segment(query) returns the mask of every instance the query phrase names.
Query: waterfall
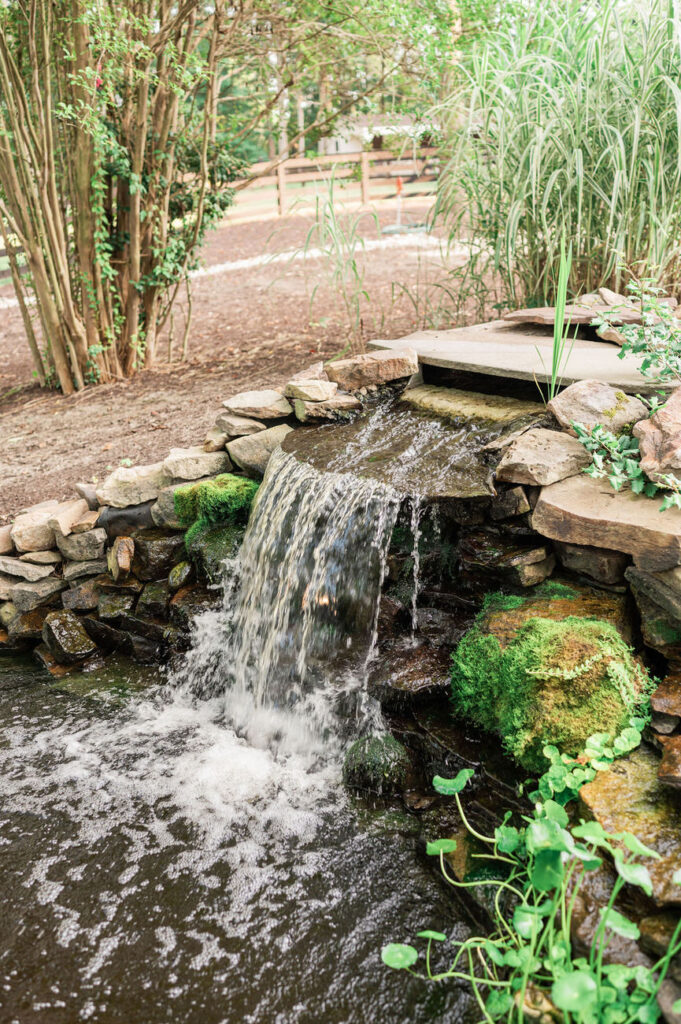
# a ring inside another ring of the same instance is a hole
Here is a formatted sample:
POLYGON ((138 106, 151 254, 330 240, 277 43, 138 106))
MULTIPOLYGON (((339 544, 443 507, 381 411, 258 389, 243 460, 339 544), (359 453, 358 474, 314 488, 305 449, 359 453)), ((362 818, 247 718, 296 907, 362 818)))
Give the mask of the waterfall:
POLYGON ((226 565, 224 607, 203 620, 185 667, 194 690, 209 697, 224 692, 228 719, 252 744, 307 746, 316 738, 329 733, 331 705, 355 696, 354 712, 362 704, 364 675, 375 649, 379 599, 386 568, 387 552, 401 501, 399 493, 387 484, 345 473, 319 471, 278 449, 272 456, 252 511, 249 523, 238 557, 226 565))

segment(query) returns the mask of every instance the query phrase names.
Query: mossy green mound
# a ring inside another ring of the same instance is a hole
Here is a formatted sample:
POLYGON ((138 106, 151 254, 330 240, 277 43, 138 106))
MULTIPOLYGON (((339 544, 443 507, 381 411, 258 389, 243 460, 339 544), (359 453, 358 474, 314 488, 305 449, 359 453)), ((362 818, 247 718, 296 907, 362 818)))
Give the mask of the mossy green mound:
POLYGON ((596 732, 619 733, 645 698, 650 684, 647 676, 612 623, 573 615, 560 620, 533 616, 500 641, 493 633, 485 632, 486 610, 464 638, 452 657, 452 697, 455 713, 465 717, 484 729, 501 735, 506 750, 530 771, 543 771, 548 765, 542 751, 545 744, 554 744, 564 753, 579 756, 588 737, 596 732))
POLYGON ((174 494, 175 513, 183 526, 190 527, 200 519, 205 523, 227 523, 235 525, 246 525, 252 504, 258 489, 258 483, 247 478, 226 473, 207 480, 188 484, 178 488, 174 494))
POLYGON ((409 755, 403 745, 389 734, 381 734, 362 738, 354 742, 347 751, 344 763, 343 776, 346 785, 355 789, 382 794, 388 794, 400 790, 405 786, 410 765, 409 755))

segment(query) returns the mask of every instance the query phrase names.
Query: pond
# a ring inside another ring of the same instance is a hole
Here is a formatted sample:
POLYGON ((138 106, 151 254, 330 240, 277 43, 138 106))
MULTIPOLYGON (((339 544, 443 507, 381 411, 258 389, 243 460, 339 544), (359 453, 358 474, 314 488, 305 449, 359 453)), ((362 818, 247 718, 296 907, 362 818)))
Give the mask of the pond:
POLYGON ((390 536, 400 501, 385 484, 320 473, 279 452, 261 489, 238 560, 226 566, 224 606, 200 618, 191 651, 166 672, 116 662, 103 674, 47 682, 30 661, 6 656, 0 663, 0 871, 4 893, 0 959, 2 1020, 16 1024, 71 1024, 75 1019, 103 1024, 164 1024, 171 1020, 209 1024, 341 1024, 465 1021, 471 1009, 467 992, 452 985, 430 985, 382 966, 380 947, 432 927, 462 939, 468 932, 435 868, 419 847, 417 822, 398 804, 364 802, 349 796, 340 782, 343 752, 349 740, 379 722, 379 707, 365 695, 366 667, 375 655, 377 606, 390 536))

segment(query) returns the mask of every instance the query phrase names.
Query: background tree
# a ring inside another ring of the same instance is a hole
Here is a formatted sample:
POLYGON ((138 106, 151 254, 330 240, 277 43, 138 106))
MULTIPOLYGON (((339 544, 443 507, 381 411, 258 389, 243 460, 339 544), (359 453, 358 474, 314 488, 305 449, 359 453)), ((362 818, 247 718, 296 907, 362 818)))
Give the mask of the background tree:
POLYGON ((0 220, 5 238, 23 247, 30 273, 13 275, 39 379, 70 393, 87 383, 130 374, 153 361, 158 337, 181 285, 196 262, 205 230, 221 216, 231 200, 230 183, 251 156, 259 131, 273 123, 293 143, 308 130, 324 130, 334 118, 385 87, 404 93, 407 83, 432 84, 446 61, 451 14, 447 0, 418 0, 410 5, 391 0, 374 0, 364 7, 342 1, 327 5, 316 0, 213 0, 17 0, 0 8, 0 220), (314 108, 302 128, 287 115, 295 92, 308 94, 314 108), (38 331, 34 331, 26 289, 34 293, 38 331))

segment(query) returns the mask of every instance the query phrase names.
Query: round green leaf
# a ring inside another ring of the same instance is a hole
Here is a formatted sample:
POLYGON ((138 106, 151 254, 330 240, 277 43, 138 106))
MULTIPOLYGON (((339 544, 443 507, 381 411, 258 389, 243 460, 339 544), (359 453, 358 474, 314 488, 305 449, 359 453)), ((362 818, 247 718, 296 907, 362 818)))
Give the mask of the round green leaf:
POLYGON ((560 852, 553 850, 541 850, 536 854, 530 875, 531 883, 538 892, 548 892, 558 887, 562 882, 564 872, 560 852))
POLYGON ((470 769, 461 769, 453 779, 446 779, 437 775, 433 779, 433 786, 437 792, 443 795, 454 795, 460 793, 464 788, 469 780, 474 774, 474 770, 470 769))
POLYGON ((425 930, 418 933, 418 937, 436 941, 442 942, 447 940, 447 936, 443 933, 431 930, 425 930))
POLYGON ((383 947, 381 954, 383 962, 388 966, 395 969, 406 969, 412 966, 418 960, 418 953, 416 949, 410 945, 393 943, 383 947))
POLYGON ((518 847, 520 843, 520 833, 515 827, 503 825, 495 828, 495 838, 499 852, 507 854, 513 853, 518 847))
POLYGON ((593 1002, 597 995, 598 987, 595 979, 589 970, 577 970, 566 973, 553 984, 551 992, 552 1001, 559 1009, 569 1012, 580 1011, 593 1002))
POLYGON ((457 847, 457 842, 453 839, 439 839, 439 840, 428 842, 426 848, 427 855, 439 855, 442 853, 450 853, 455 851, 457 847))
POLYGON ((635 941, 640 937, 640 931, 636 924, 625 917, 613 908, 602 908, 600 912, 601 920, 605 922, 605 927, 612 931, 616 934, 626 939, 631 939, 635 941))
POLYGON ((641 888, 648 896, 652 896, 652 883, 648 869, 644 865, 636 863, 624 861, 621 857, 616 857, 615 862, 616 869, 621 878, 627 883, 641 888))

